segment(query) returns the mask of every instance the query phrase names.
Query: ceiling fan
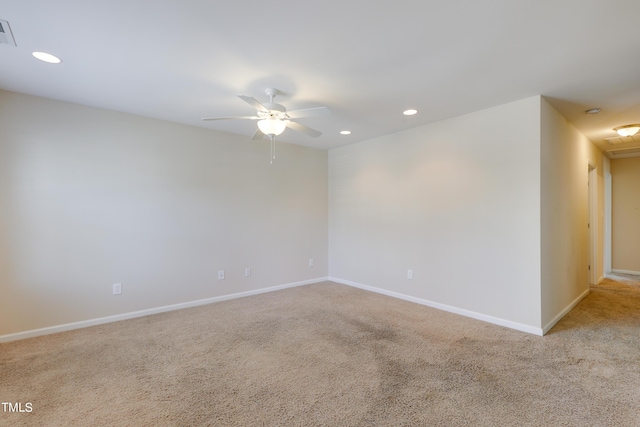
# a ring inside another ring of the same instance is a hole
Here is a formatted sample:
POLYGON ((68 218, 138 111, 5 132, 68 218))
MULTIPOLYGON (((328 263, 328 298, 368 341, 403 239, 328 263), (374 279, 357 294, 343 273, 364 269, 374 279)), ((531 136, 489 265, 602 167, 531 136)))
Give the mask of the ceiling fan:
POLYGON ((325 116, 331 114, 330 110, 325 107, 318 107, 287 111, 284 106, 273 102, 274 97, 278 94, 278 90, 273 88, 266 88, 265 93, 269 98, 269 102, 264 104, 252 97, 242 95, 238 95, 238 97, 256 109, 256 115, 252 116, 240 116, 214 117, 202 118, 203 121, 228 120, 257 120, 258 127, 252 136, 252 140, 262 139, 266 135, 271 141, 271 163, 275 158, 275 136, 279 135, 287 128, 289 128, 314 138, 320 136, 321 132, 308 127, 296 122, 296 119, 307 117, 325 116))

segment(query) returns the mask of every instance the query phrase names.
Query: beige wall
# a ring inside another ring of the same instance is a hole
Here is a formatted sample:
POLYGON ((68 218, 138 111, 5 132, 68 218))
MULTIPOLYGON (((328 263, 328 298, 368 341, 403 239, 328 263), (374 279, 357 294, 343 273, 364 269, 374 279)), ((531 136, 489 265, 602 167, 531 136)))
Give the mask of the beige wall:
POLYGON ((433 303, 488 320, 531 331, 541 330, 540 267, 540 97, 535 97, 332 150, 329 154, 329 231, 330 277, 433 303), (413 280, 407 279, 407 269, 413 269, 413 280))
POLYGON ((620 272, 633 272, 640 275, 640 157, 611 159, 612 190, 612 270, 620 272))
POLYGON ((327 276, 327 152, 278 142, 278 160, 269 165, 269 143, 252 141, 245 137, 7 92, 0 90, 0 336, 13 333, 308 280, 327 276), (122 296, 112 296, 112 283, 122 283, 122 296), (216 272, 224 268, 227 279, 218 282, 216 272), (252 276, 244 277, 244 268, 252 268, 252 276), (315 267, 308 267, 308 258, 315 258, 315 267))
POLYGON ((542 280, 541 284, 542 300, 542 323, 546 332, 574 304, 587 293, 589 288, 588 265, 589 258, 588 221, 588 172, 590 164, 596 167, 598 192, 597 203, 598 221, 594 225, 597 229, 597 277, 603 276, 604 240, 604 156, 596 146, 579 132, 546 101, 542 98, 541 107, 541 219, 542 280))

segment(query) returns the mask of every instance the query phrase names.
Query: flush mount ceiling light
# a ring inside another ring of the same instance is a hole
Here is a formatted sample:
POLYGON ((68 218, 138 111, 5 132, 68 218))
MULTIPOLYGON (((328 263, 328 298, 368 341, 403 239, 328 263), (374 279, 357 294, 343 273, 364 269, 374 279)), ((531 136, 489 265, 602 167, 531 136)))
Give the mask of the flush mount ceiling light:
POLYGON ((348 130, 347 130, 340 131, 340 134, 343 135, 350 135, 351 133, 352 132, 348 130))
POLYGON ((403 114, 409 116, 417 114, 417 110, 413 109, 408 109, 403 112, 403 114))
POLYGON ((44 52, 33 52, 32 55, 36 58, 40 60, 48 63, 57 64, 62 62, 61 59, 51 54, 44 52))
POLYGON ((586 114, 596 114, 600 113, 601 109, 599 108, 592 108, 585 111, 586 114))
POLYGON ((640 130, 640 124, 630 124, 628 125, 620 126, 613 129, 615 131, 621 136, 628 137, 628 136, 632 136, 639 132, 640 130))

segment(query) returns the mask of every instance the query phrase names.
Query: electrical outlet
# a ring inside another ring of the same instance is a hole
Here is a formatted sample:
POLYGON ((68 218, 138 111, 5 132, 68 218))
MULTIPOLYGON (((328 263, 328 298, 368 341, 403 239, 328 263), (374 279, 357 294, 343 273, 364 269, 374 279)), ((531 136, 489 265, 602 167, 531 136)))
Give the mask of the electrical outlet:
POLYGON ((225 276, 225 274, 224 270, 219 270, 218 273, 218 280, 224 280, 225 276))
POLYGON ((245 271, 245 276, 247 277, 251 276, 251 270, 250 268, 246 268, 245 271))
POLYGON ((413 271, 410 269, 408 269, 407 272, 407 279, 413 279, 413 271))
POLYGON ((312 258, 310 259, 309 260, 309 264, 308 262, 309 267, 313 267, 314 265, 314 259, 312 258))
POLYGON ((113 295, 120 295, 122 291, 122 284, 120 283, 114 283, 112 287, 113 295))

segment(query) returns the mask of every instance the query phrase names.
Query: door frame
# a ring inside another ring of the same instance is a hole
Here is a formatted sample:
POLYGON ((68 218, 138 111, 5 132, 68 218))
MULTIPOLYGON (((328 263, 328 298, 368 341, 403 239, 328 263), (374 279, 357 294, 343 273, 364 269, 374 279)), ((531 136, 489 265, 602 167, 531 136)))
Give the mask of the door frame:
POLYGON ((597 176, 597 167, 593 163, 589 162, 588 167, 588 246, 589 284, 593 285, 597 284, 598 278, 597 273, 598 257, 597 259, 598 237, 598 228, 597 203, 598 199, 597 176))

